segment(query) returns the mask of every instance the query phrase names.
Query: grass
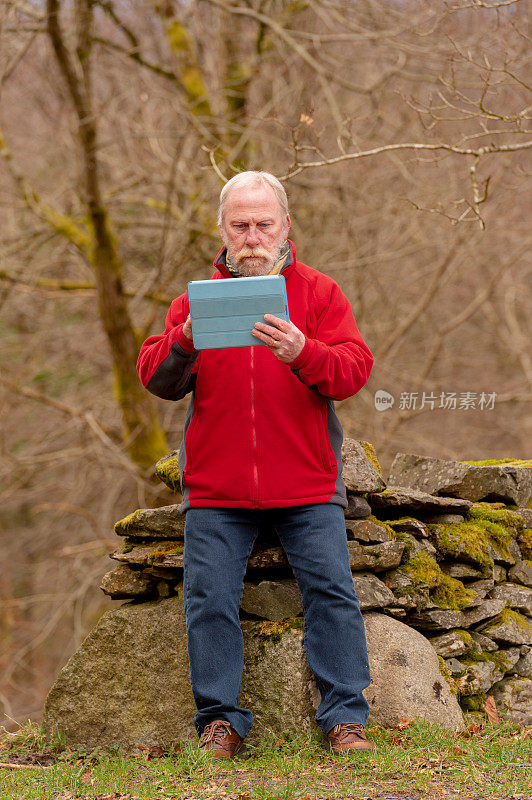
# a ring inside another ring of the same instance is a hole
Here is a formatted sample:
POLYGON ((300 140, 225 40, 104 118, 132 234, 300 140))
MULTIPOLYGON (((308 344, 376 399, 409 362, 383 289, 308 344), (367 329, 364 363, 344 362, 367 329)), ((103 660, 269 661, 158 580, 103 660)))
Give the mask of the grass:
POLYGON ((0 762, 24 765, 21 769, 0 768, 0 800, 73 800, 77 798, 117 800, 273 800, 338 800, 350 798, 380 800, 396 798, 483 798, 532 798, 532 729, 512 724, 471 723, 466 731, 458 733, 447 732, 426 723, 406 724, 402 729, 384 730, 378 726, 368 727, 367 732, 376 745, 372 752, 335 756, 324 751, 320 734, 313 731, 278 738, 266 734, 257 747, 249 747, 250 757, 243 761, 216 762, 199 750, 196 743, 187 743, 171 752, 158 748, 138 748, 138 752, 123 756, 117 749, 72 750, 61 739, 47 740, 39 726, 29 721, 13 733, 3 732, 0 738, 0 762))

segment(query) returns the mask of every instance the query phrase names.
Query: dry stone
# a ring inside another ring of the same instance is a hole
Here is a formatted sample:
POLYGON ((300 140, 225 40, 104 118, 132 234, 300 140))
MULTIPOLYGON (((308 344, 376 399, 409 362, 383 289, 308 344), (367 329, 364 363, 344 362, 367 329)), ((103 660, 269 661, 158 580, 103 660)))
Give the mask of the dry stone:
POLYGON ((498 650, 498 645, 491 639, 483 634, 482 634, 477 631, 470 630, 469 632, 473 641, 475 645, 475 653, 480 654, 483 652, 492 652, 498 650))
POLYGON ((514 645, 532 645, 532 620, 516 612, 507 610, 480 628, 483 633, 498 642, 514 645))
POLYGON ((507 572, 505 568, 499 564, 494 564, 493 571, 493 578, 496 584, 497 583, 503 582, 507 580, 507 572))
POLYGON ((414 511, 431 512, 442 510, 454 511, 459 513, 467 511, 473 505, 470 501, 458 498, 442 497, 435 496, 419 490, 389 485, 387 489, 379 493, 368 494, 367 497, 372 509, 390 509, 399 508, 410 513, 414 511))
POLYGON ((528 587, 532 587, 532 562, 522 560, 516 563, 508 572, 508 578, 512 581, 528 587))
POLYGON ((384 607, 395 602, 394 596, 390 589, 376 576, 371 573, 354 573, 353 578, 355 589, 359 602, 361 610, 365 611, 384 607))
POLYGON ((171 567, 177 569, 181 569, 183 565, 183 541, 175 540, 166 540, 163 542, 140 543, 133 546, 128 543, 111 554, 111 558, 123 563, 141 566, 150 566, 171 567))
POLYGON ((392 540, 377 544, 364 546, 355 541, 349 541, 348 545, 350 565, 352 570, 371 570, 377 572, 388 570, 397 566, 400 564, 402 555, 404 548, 404 544, 398 541, 392 540))
POLYGON ((489 599, 482 602, 478 605, 464 612, 465 622, 467 627, 475 625, 487 619, 495 617, 498 614, 505 608, 506 604, 504 600, 496 599, 489 599))
POLYGON ((494 562, 500 564, 505 567, 510 567, 520 560, 521 556, 516 542, 512 539, 510 542, 510 548, 506 551, 503 549, 498 549, 491 542, 489 549, 490 554, 494 562))
POLYGON ((394 520, 390 520, 386 522, 396 531, 409 533, 419 538, 427 538, 429 534, 428 529, 424 523, 412 517, 405 517, 394 520))
POLYGON ((461 630, 451 630, 444 634, 429 639, 431 644, 439 655, 445 658, 461 656, 471 650, 471 638, 467 631, 461 630))
POLYGON ((505 678, 494 685, 489 693, 494 698, 498 712, 504 718, 514 722, 517 722, 525 726, 532 725, 532 680, 524 677, 511 677, 505 678))
POLYGON ((500 669, 494 661, 471 663, 466 666, 464 674, 457 678, 457 684, 461 696, 469 696, 481 693, 485 693, 492 687, 494 683, 500 680, 505 674, 504 670, 500 669))
POLYGON ((100 586, 102 591, 114 599, 124 599, 136 597, 146 597, 153 593, 154 589, 154 581, 140 571, 134 570, 125 565, 120 565, 103 576, 100 586))
POLYGON ((346 520, 346 527, 348 539, 354 539, 363 543, 380 543, 388 541, 392 538, 386 528, 370 520, 346 520))
POLYGON ((470 601, 469 606, 476 606, 480 605, 486 596, 486 595, 494 586, 494 579, 481 579, 483 580, 473 581, 467 584, 467 590, 474 592, 474 596, 470 601))
POLYGON ((480 578, 484 574, 482 570, 470 564, 467 564, 458 561, 454 562, 443 562, 439 564, 443 572, 449 576, 457 579, 480 578))
POLYGON ((180 485, 179 454, 179 450, 174 450, 161 458, 155 465, 155 475, 160 480, 169 488, 174 492, 180 492, 181 488, 180 485))
POLYGON ((443 609, 434 608, 421 611, 408 617, 408 623, 420 629, 430 631, 447 630, 466 627, 465 622, 465 617, 463 612, 451 609, 443 609))
POLYGON ((523 612, 528 615, 532 615, 532 588, 528 588, 518 584, 509 583, 500 584, 493 589, 491 593, 491 598, 504 600, 507 606, 523 612))
POLYGON ((462 462, 446 460, 413 454, 400 453, 395 456, 391 469, 388 484, 420 489, 428 493, 462 498, 475 501, 493 497, 511 503, 526 506, 532 495, 532 467, 509 464, 482 466, 470 465, 462 462))
POLYGON ((532 647, 523 646, 521 649, 520 657, 511 671, 521 677, 532 678, 532 647))
POLYGON ((371 613, 364 615, 372 682, 364 694, 370 705, 372 718, 385 727, 395 727, 404 719, 420 719, 437 723, 444 728, 458 731, 464 727, 463 717, 457 701, 441 673, 437 656, 433 648, 421 634, 399 621, 381 614, 371 613))
POLYGON ((464 671, 464 666, 457 658, 451 657, 453 658, 445 659, 445 664, 447 668, 451 673, 453 675, 464 671))
POLYGON ((344 516, 348 519, 360 519, 369 516, 371 513, 371 507, 365 498, 358 496, 358 495, 347 492, 347 497, 348 505, 344 510, 344 516))
POLYGON ((258 583, 245 581, 241 603, 241 609, 247 613, 255 615, 266 620, 277 621, 287 618, 294 617, 302 613, 302 603, 300 590, 295 579, 285 580, 265 580, 258 583))
POLYGON ((362 492, 379 491, 385 488, 386 484, 382 476, 382 472, 374 449, 369 442, 362 442, 345 438, 342 445, 342 461, 343 465, 342 476, 348 492, 362 492))
POLYGON ((179 505, 169 505, 156 508, 139 509, 115 523, 114 529, 116 534, 120 536, 137 537, 148 537, 168 539, 183 538, 184 534, 185 517, 179 510, 179 505))

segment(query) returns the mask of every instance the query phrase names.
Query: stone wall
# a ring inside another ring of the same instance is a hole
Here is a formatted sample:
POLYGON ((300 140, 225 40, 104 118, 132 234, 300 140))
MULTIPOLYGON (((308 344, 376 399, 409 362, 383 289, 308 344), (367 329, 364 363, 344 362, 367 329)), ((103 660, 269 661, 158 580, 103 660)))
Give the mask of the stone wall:
MULTIPOLYGON (((432 660, 440 672, 427 683, 435 708, 431 717, 428 694, 409 715, 444 720, 443 705, 451 726, 459 725, 450 705, 455 696, 464 710, 483 710, 487 696, 493 696, 500 716, 531 725, 532 719, 532 461, 507 460, 503 462, 456 462, 408 454, 397 454, 386 482, 371 444, 347 439, 343 447, 344 477, 350 502, 345 514, 349 554, 355 588, 365 617, 373 680, 367 695, 373 715, 382 724, 395 724, 410 710, 403 703, 407 685, 426 682, 432 660), (396 711, 391 712, 390 687, 394 680, 393 663, 400 678, 396 711), (381 664, 383 643, 397 641, 388 662, 381 664), (409 684, 404 675, 405 669, 415 675, 409 684), (428 659, 422 669, 420 665, 428 647, 428 659)), ((301 595, 277 538, 266 534, 256 544, 249 561, 240 609, 247 653, 243 692, 257 702, 257 694, 270 694, 277 699, 263 714, 266 726, 275 728, 275 712, 298 698, 298 711, 278 712, 284 723, 310 724, 319 697, 303 655, 301 595), (271 662, 267 678, 257 678, 260 661, 271 662), (277 676, 280 686, 271 684, 272 665, 277 676)), ((153 619, 181 608, 184 520, 176 505, 137 510, 114 525, 123 543, 110 556, 120 564, 102 578, 101 589, 112 598, 125 601, 81 647, 85 659, 73 657, 50 692, 45 708, 45 727, 58 727, 72 711, 71 685, 90 664, 91 645, 108 637, 106 626, 115 629, 118 617, 130 620, 146 611, 146 619, 153 619)), ((180 487, 176 451, 157 463, 157 474, 174 492, 180 487)), ((193 714, 186 665, 186 649, 182 643, 178 660, 188 716, 193 714)), ((114 732, 113 737, 131 743, 136 736, 114 732)), ((141 736, 143 742, 160 741, 152 733, 141 736)))

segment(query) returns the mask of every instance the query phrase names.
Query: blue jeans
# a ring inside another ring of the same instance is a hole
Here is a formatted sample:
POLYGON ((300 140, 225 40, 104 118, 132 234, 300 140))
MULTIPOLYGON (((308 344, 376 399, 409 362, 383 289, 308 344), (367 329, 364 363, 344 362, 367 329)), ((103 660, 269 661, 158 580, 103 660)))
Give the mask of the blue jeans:
POLYGON ((226 719, 242 738, 246 737, 254 723, 252 713, 238 705, 243 669, 243 637, 239 620, 239 610, 247 562, 260 529, 264 527, 275 530, 280 539, 301 590, 304 610, 304 635, 307 660, 322 696, 315 720, 326 734, 338 723, 366 723, 370 709, 361 691, 370 684, 370 677, 364 625, 350 570, 343 508, 336 504, 319 503, 278 509, 191 508, 185 513, 184 594, 191 686, 198 711, 193 720, 199 735, 207 723, 215 719, 226 719))

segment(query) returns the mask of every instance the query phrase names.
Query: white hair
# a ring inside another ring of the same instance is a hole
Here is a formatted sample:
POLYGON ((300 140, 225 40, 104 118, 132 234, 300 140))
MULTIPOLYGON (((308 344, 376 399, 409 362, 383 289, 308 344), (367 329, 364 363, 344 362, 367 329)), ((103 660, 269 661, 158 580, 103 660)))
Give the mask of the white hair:
POLYGON ((277 198, 283 216, 288 215, 288 202, 286 192, 284 188, 278 179, 270 173, 262 171, 246 171, 236 175, 227 182, 222 189, 220 194, 218 212, 218 225, 222 228, 224 217, 226 200, 230 192, 236 189, 248 186, 268 186, 273 189, 277 198))

